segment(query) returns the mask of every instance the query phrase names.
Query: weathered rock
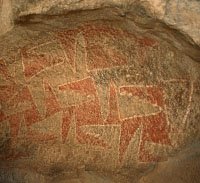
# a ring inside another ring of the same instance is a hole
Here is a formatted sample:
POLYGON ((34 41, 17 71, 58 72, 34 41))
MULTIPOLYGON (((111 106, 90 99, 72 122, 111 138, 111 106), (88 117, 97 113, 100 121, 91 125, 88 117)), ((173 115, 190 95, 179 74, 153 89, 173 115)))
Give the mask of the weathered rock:
MULTIPOLYGON (((178 40, 178 44, 174 44, 175 46, 195 60, 198 61, 200 60, 200 20, 199 16, 200 12, 200 2, 196 0, 153 0, 155 1, 147 0, 96 0, 92 1, 88 0, 79 0, 73 1, 69 0, 65 1, 61 0, 57 1, 53 0, 34 0, 30 1, 22 0, 12 0, 12 5, 10 0, 2 1, 3 7, 1 11, 1 15, 2 19, 0 21, 2 28, 0 26, 0 35, 8 31, 12 28, 12 21, 18 23, 25 19, 27 21, 36 16, 42 19, 36 21, 44 21, 45 18, 42 16, 51 16, 51 18, 55 18, 55 16, 62 16, 70 13, 71 12, 75 12, 87 10, 99 10, 106 9, 112 12, 116 15, 121 16, 128 19, 141 27, 146 28, 150 31, 163 37, 164 39, 172 36, 172 39, 178 40)), ((103 17, 109 19, 109 16, 103 17)))
POLYGON ((152 172, 146 176, 142 177, 139 183, 152 183, 152 182, 156 183, 160 183, 162 179, 163 183, 173 182, 174 183, 198 183, 200 179, 200 173, 199 175, 200 165, 200 144, 198 143, 197 143, 192 145, 188 148, 176 156, 169 159, 169 161, 161 164, 152 172))
MULTIPOLYGON (((57 15, 72 11, 84 10, 105 8, 106 7, 119 7, 124 14, 129 13, 136 13, 131 11, 134 6, 140 4, 147 10, 148 10, 152 17, 164 22, 165 23, 170 26, 172 26, 187 34, 198 44, 200 44, 200 16, 199 18, 200 10, 200 0, 176 0, 178 1, 170 0, 147 0, 143 1, 139 0, 96 0, 92 1, 86 0, 69 0, 65 1, 61 0, 57 1, 53 0, 48 0, 48 4, 46 0, 39 0, 27 1, 23 0, 19 1, 13 0, 13 5, 16 18, 21 16, 25 16, 35 14, 46 14, 51 15, 55 14, 57 15)), ((138 12, 141 12, 141 17, 145 12, 140 10, 138 6, 138 12)))
MULTIPOLYGON (((1 15, 12 17, 8 27, 4 29, 4 33, 11 28, 13 18, 16 27, 0 37, 0 182, 81 182, 116 182, 131 182, 159 180, 166 169, 174 168, 173 159, 183 149, 200 140, 200 102, 200 64, 194 61, 200 61, 198 29, 198 1, 193 1, 186 7, 188 1, 116 1, 70 1, 36 1, 12 0, 12 7, 9 1, 4 1, 1 10, 1 15), (193 12, 194 17, 190 25, 194 29, 188 29, 185 25, 189 19, 184 18, 179 22, 176 18, 178 9, 184 5, 181 18, 193 12), (6 4, 13 12, 13 16, 6 11, 2 11, 6 4), (189 13, 188 8, 196 6, 189 13)), ((185 165, 182 157, 178 156, 181 162, 185 165)), ((175 168, 182 170, 180 165, 175 168)), ((190 181, 192 175, 188 175, 190 181)))
POLYGON ((90 11, 59 18, 48 21, 48 26, 42 23, 35 24, 19 25, 7 34, 1 37, 0 43, 1 57, 1 123, 1 168, 27 169, 40 174, 38 179, 53 180, 67 170, 76 171, 77 167, 84 166, 86 171, 92 171, 111 172, 118 175, 116 181, 126 182, 136 180, 155 168, 156 162, 167 161, 168 157, 173 155, 199 138, 199 110, 200 106, 199 73, 200 65, 183 54, 172 45, 156 36, 137 27, 122 17, 111 21, 102 19, 107 11, 90 11))
POLYGON ((34 183, 38 182, 43 183, 95 183, 93 182, 100 183, 114 183, 111 178, 105 176, 95 172, 90 171, 72 172, 62 172, 62 174, 60 175, 58 175, 52 178, 52 177, 45 176, 30 170, 24 169, 10 168, 8 169, 0 169, 0 182, 3 183, 34 183))
POLYGON ((7 1, 0 0, 0 37, 3 33, 4 34, 10 30, 12 29, 13 25, 13 21, 12 8, 10 0, 5 0, 7 1))
MULTIPOLYGON (((13 0, 12 3, 13 11, 15 22, 21 21, 23 19, 31 21, 34 16, 41 15, 55 16, 63 15, 67 14, 71 12, 75 12, 87 10, 99 10, 106 9, 116 15, 121 16, 129 20, 142 28, 146 28, 146 30, 150 31, 169 41, 169 36, 173 40, 177 40, 176 44, 174 44, 178 49, 191 57, 196 61, 200 61, 200 20, 199 16, 200 12, 200 2, 196 0, 176 0, 178 1, 170 0, 110 0, 96 0, 92 1, 88 0, 67 1, 59 0, 60 1, 50 0, 46 1, 42 0, 25 1, 25 0, 18 1, 13 0)), ((109 14, 105 14, 104 18, 109 19, 109 14)), ((38 22, 44 21, 44 17, 39 20, 37 19, 38 22)))

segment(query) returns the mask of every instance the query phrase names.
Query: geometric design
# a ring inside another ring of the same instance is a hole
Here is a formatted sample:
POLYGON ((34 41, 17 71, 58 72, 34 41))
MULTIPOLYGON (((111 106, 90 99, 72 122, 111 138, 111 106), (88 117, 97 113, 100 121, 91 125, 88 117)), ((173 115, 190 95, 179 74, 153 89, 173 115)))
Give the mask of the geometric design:
POLYGON ((86 41, 86 46, 88 58, 87 64, 88 68, 89 71, 97 69, 104 69, 119 66, 124 66, 129 65, 131 64, 126 57, 126 55, 122 52, 124 51, 117 48, 116 47, 116 42, 119 41, 118 39, 121 32, 117 30, 111 28, 103 27, 98 27, 98 28, 90 26, 84 26, 83 29, 83 34, 86 41))
POLYGON ((149 101, 144 98, 145 99, 141 99, 137 96, 132 96, 132 94, 131 93, 127 93, 123 92, 125 93, 120 93, 120 95, 118 99, 119 101, 119 105, 120 119, 126 119, 130 117, 135 117, 148 116, 158 113, 162 110, 162 108, 156 105, 154 105, 149 101))
POLYGON ((65 51, 66 55, 68 58, 69 64, 73 71, 74 69, 75 71, 75 57, 76 53, 75 55, 76 45, 76 38, 78 31, 77 33, 74 29, 73 31, 67 30, 69 31, 61 31, 56 33, 55 35, 56 37, 60 42, 65 51))
POLYGON ((52 88, 51 87, 48 83, 48 82, 44 80, 43 82, 44 86, 45 94, 46 112, 46 117, 48 117, 55 114, 56 113, 60 111, 61 111, 61 109, 60 105, 57 100, 52 88))
POLYGON ((29 91, 28 87, 25 87, 19 91, 18 92, 7 104, 7 112, 4 117, 4 119, 7 119, 10 125, 10 154, 12 154, 16 143, 17 143, 17 139, 22 137, 26 135, 26 128, 27 128, 31 125, 41 120, 41 119, 38 112, 36 107, 33 102, 32 97, 29 91), (23 130, 22 128, 23 125, 23 130))
POLYGON ((81 26, 75 30, 69 30, 57 32, 54 35, 59 41, 62 45, 64 49, 69 61, 69 65, 75 70, 75 60, 77 39, 79 32, 84 36, 87 54, 87 68, 89 71, 109 68, 121 66, 128 66, 132 64, 133 58, 130 58, 130 55, 138 55, 141 63, 143 63, 148 59, 147 55, 150 50, 149 48, 155 47, 155 41, 147 37, 139 38, 134 35, 127 32, 110 27, 102 26, 92 26, 88 25, 84 26, 81 26), (120 42, 121 46, 117 46, 120 42), (128 55, 126 53, 128 49, 128 55))
POLYGON ((50 134, 45 134, 38 132, 35 130, 29 130, 26 135, 25 140, 29 141, 29 142, 38 144, 39 143, 50 141, 54 141, 58 139, 59 138, 51 134, 49 135, 50 134))
POLYGON ((193 83, 186 79, 182 80, 178 79, 174 79, 172 80, 164 80, 164 85, 166 96, 167 110, 166 108, 168 118, 168 122, 169 124, 173 124, 171 127, 171 137, 173 146, 176 147, 180 145, 183 141, 185 137, 185 130, 186 132, 189 126, 189 117, 191 113, 191 107, 194 96, 194 87, 193 83))
MULTIPOLYGON (((156 42, 149 38, 144 37, 140 38, 122 30, 104 26, 82 26, 75 30, 65 31, 61 31, 54 34, 60 43, 60 45, 55 41, 42 44, 33 48, 24 48, 21 50, 23 61, 23 72, 18 72, 15 74, 15 69, 20 67, 17 62, 8 66, 14 74, 9 74, 6 64, 0 59, 0 99, 2 103, 0 111, 0 126, 8 131, 5 133, 0 127, 0 135, 10 134, 9 145, 11 144, 9 155, 14 157, 12 152, 20 139, 35 143, 56 140, 60 140, 65 143, 71 131, 75 132, 76 139, 79 143, 94 146, 105 147, 115 149, 121 163, 125 159, 125 155, 129 149, 131 149, 136 136, 140 133, 140 138, 137 139, 139 145, 138 152, 138 157, 140 162, 160 161, 164 160, 163 158, 152 151, 153 147, 158 147, 163 150, 163 145, 170 146, 172 143, 169 138, 169 129, 168 122, 173 123, 174 131, 177 132, 176 126, 182 123, 185 129, 188 125, 188 118, 191 108, 193 88, 189 86, 189 82, 182 82, 178 79, 166 80, 162 79, 165 75, 161 76, 162 88, 154 86, 146 86, 128 85, 129 66, 134 66, 129 69, 135 68, 135 70, 140 69, 141 73, 147 69, 146 77, 151 69, 150 64, 143 68, 138 66, 148 62, 153 49, 156 51, 156 42), (108 88, 108 82, 113 79, 119 85, 126 83, 126 86, 121 86, 118 91, 113 81, 108 88), (113 78, 118 75, 122 74, 122 78, 113 78), (69 71, 69 66, 76 72, 69 71), (60 82, 71 82, 64 84, 60 85, 60 82), (54 89, 58 86, 58 94, 54 89), (164 90, 167 100, 164 100, 164 90), (127 80, 123 79, 126 73, 127 80), (99 99, 103 100, 101 106, 99 99), (120 66, 120 69, 113 68, 120 66), (101 83, 98 77, 102 78, 101 83), (55 85, 51 86, 50 81, 55 85), (43 78, 47 76, 49 80, 43 78), (94 76, 95 80, 90 76, 94 76), (63 102, 61 106, 59 102, 63 102), (24 75, 26 79, 24 82, 24 75), (98 90, 96 89, 96 82, 98 90)), ((146 78, 142 81, 135 78, 129 83, 151 83, 152 77, 146 78)))
POLYGON ((129 108, 128 108, 122 104, 120 105, 123 110, 126 110, 127 113, 128 110, 133 110, 129 112, 133 115, 131 116, 138 116, 143 115, 141 116, 153 115, 153 114, 161 112, 161 111, 163 107, 163 101, 162 96, 163 96, 162 92, 163 92, 161 88, 153 87, 138 87, 132 86, 134 87, 127 86, 129 87, 123 86, 125 87, 120 87, 120 95, 125 97, 121 98, 123 99, 121 103, 127 100, 127 105, 128 103, 129 108))
POLYGON ((36 123, 32 125, 31 124, 30 131, 40 134, 43 134, 44 136, 48 135, 48 137, 54 137, 56 140, 56 138, 61 139, 62 121, 62 113, 63 113, 62 111, 55 114, 53 114, 49 117, 48 117, 43 120, 36 123))
POLYGON ((113 149, 116 151, 118 151, 118 146, 119 142, 118 138, 120 135, 120 126, 104 125, 88 125, 86 126, 81 126, 80 128, 83 133, 92 135, 94 137, 98 138, 100 140, 110 149, 112 148, 113 149))
POLYGON ((183 126, 186 125, 185 123, 188 116, 188 112, 190 107, 192 95, 193 95, 192 86, 192 85, 188 80, 182 81, 178 80, 169 81, 165 81, 164 87, 167 95, 167 99, 166 101, 168 104, 167 112, 168 114, 168 119, 170 122, 171 123, 177 124, 179 127, 183 125, 183 126), (177 115, 177 110, 173 110, 175 109, 179 109, 178 110, 179 115, 177 115))
MULTIPOLYGON (((87 46, 88 52, 87 50, 88 57, 88 61, 87 66, 88 64, 88 70, 102 69, 114 67, 119 66, 123 66, 130 65, 125 58, 122 58, 125 56, 121 55, 119 57, 119 53, 111 47, 95 43, 91 44, 90 45, 88 40, 88 48, 87 46)), ((97 34, 96 36, 98 36, 97 34)))
POLYGON ((82 80, 73 82, 73 83, 66 84, 59 86, 59 90, 63 92, 70 92, 72 91, 76 93, 81 94, 88 96, 89 99, 91 95, 92 97, 93 95, 93 100, 89 100, 84 102, 84 103, 77 104, 74 106, 74 110, 76 125, 76 132, 77 138, 80 143, 86 144, 94 146, 106 146, 106 144, 105 143, 94 136, 89 134, 85 134, 80 128, 81 126, 90 125, 98 125, 103 124, 103 122, 100 105, 99 106, 99 101, 93 79, 89 77, 82 80))
POLYGON ((56 48, 53 42, 49 43, 40 45, 39 46, 28 50, 24 48, 22 49, 21 50, 22 57, 24 68, 24 72, 26 79, 29 79, 33 77, 37 74, 48 68, 64 62, 64 58, 63 54, 58 51, 57 52, 58 48, 56 48))
MULTIPOLYGON (((121 125, 121 136, 120 140, 119 157, 121 163, 125 153, 133 136, 138 128, 142 125, 142 129, 141 140, 139 150, 139 160, 143 162, 156 161, 162 161, 161 157, 156 157, 152 154, 150 154, 148 150, 145 149, 145 142, 151 142, 168 145, 171 145, 168 135, 168 129, 165 112, 161 111, 158 113, 146 116, 145 115, 138 117, 133 116, 126 119, 120 119, 119 109, 118 104, 117 97, 117 93, 115 87, 113 83, 111 83, 110 90, 110 98, 109 102, 110 112, 107 119, 107 124, 115 124, 121 125)), ((122 95, 129 95, 131 93, 132 97, 136 96, 141 99, 145 99, 147 102, 150 101, 152 105, 156 105, 163 108, 163 94, 161 88, 151 87, 135 87, 128 86, 126 87, 121 87, 119 92, 124 94, 122 95)))
POLYGON ((21 91, 10 100, 7 105, 8 105, 8 108, 18 109, 17 110, 16 112, 15 110, 13 115, 12 113, 9 117, 9 119, 15 118, 14 116, 18 117, 23 116, 26 122, 27 126, 29 126, 41 120, 39 113, 34 103, 30 92, 28 88, 29 87, 24 87, 21 91), (20 107, 21 106, 25 106, 24 109, 20 107), (19 107, 16 107, 17 106, 19 107))
MULTIPOLYGON (((115 67, 120 66, 127 66, 132 64, 132 59, 129 59, 130 55, 136 55, 136 48, 134 44, 137 40, 138 38, 135 36, 127 33, 127 32, 116 29, 110 27, 100 26, 97 27, 93 26, 85 26, 83 27, 82 28, 83 34, 86 41, 86 46, 88 58, 87 64, 88 68, 89 71, 99 69, 103 69, 115 67), (129 54, 127 56, 127 51, 124 50, 129 50, 129 54), (132 43, 130 45, 130 41, 131 39, 132 43), (120 45, 119 47, 119 43, 120 41, 120 45)), ((141 40, 138 42, 141 43, 139 46, 141 47, 152 46, 151 44, 142 44, 145 41, 141 40)))

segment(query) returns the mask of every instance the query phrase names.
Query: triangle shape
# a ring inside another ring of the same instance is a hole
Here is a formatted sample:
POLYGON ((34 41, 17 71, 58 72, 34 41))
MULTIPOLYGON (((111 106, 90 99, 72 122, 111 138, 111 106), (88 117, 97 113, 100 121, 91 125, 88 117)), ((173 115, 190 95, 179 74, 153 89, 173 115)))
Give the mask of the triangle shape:
POLYGON ((85 103, 77 104, 76 107, 75 116, 77 125, 94 124, 102 124, 103 122, 101 113, 101 109, 100 107, 98 98, 97 93, 93 79, 90 77, 77 81, 59 86, 59 90, 60 90, 63 92, 69 92, 73 91, 82 94, 86 95, 85 94, 89 97, 91 95, 93 95, 93 97, 86 102, 85 103))
POLYGON ((62 47, 63 47, 67 57, 68 57, 69 64, 74 72, 75 70, 75 65, 76 49, 76 37, 78 33, 76 30, 69 30, 65 31, 57 32, 55 35, 58 40, 59 40, 62 45, 62 47))
POLYGON ((22 52, 23 62, 24 68, 24 72, 26 79, 29 79, 36 75, 38 73, 45 69, 45 67, 51 66, 50 65, 45 58, 38 55, 37 54, 29 53, 27 50, 23 49, 22 52))
POLYGON ((83 133, 99 139, 100 140, 101 140, 105 143, 112 148, 117 141, 116 139, 119 139, 120 131, 120 126, 104 125, 87 125, 85 126, 81 126, 80 129, 83 133))
POLYGON ((48 117, 60 111, 61 111, 61 109, 60 105, 57 100, 52 88, 47 81, 44 80, 43 84, 44 83, 45 96, 46 112, 46 117, 48 117))
MULTIPOLYGON (((25 49, 26 48, 22 49, 22 54, 24 67, 24 71, 26 79, 30 79, 36 75, 37 74, 46 69, 59 63, 63 63, 64 61, 64 56, 56 55, 56 53, 51 53, 51 51, 47 49, 50 47, 56 46, 52 43, 47 43, 49 44, 42 44, 35 48, 27 50, 25 49), (51 44, 50 46, 48 45, 51 44)), ((54 50, 54 48, 51 49, 54 50)))
POLYGON ((172 82, 166 82, 164 88, 165 86, 165 91, 167 95, 167 97, 166 101, 167 105, 166 108, 169 122, 173 124, 177 124, 173 127, 177 130, 176 128, 187 128, 185 125, 187 124, 188 114, 187 110, 188 111, 190 111, 191 103, 192 102, 193 88, 192 83, 191 83, 188 81, 182 81, 176 80, 172 82), (177 116, 177 111, 173 109, 178 109, 178 114, 177 116))
POLYGON ((144 99, 140 99, 136 96, 130 96, 124 95, 126 96, 120 96, 119 98, 120 108, 119 106, 120 114, 120 119, 124 119, 136 117, 148 116, 157 114, 161 112, 162 110, 163 109, 156 105, 154 105, 150 102, 144 99))
POLYGON ((33 95, 35 105, 37 106, 37 110, 38 110, 40 114, 42 119, 44 119, 46 114, 46 108, 45 99, 45 95, 43 79, 44 78, 36 77, 30 81, 29 90, 30 90, 32 97, 33 95))
POLYGON ((80 93, 89 95, 96 94, 97 91, 96 90, 93 79, 89 77, 87 78, 86 78, 82 80, 80 80, 70 83, 59 86, 59 90, 64 91, 74 91, 80 93))
POLYGON ((148 116, 155 115, 163 111, 163 93, 162 89, 153 87, 145 87, 125 86, 120 88, 120 93, 119 100, 120 106, 119 111, 120 109, 120 115, 121 119, 125 119, 129 118, 138 117, 148 116))
POLYGON ((93 79, 90 77, 87 78, 70 83, 69 83, 62 85, 59 86, 59 90, 62 91, 65 96, 65 98, 68 98, 66 102, 67 103, 73 105, 79 105, 90 102, 97 102, 97 91, 95 87, 93 79))
POLYGON ((133 137, 137 130, 139 129, 140 125, 141 122, 139 118, 136 118, 132 119, 127 119, 122 122, 121 129, 120 143, 119 152, 119 159, 121 163, 122 163, 124 156, 133 137))
POLYGON ((38 111, 34 103, 30 92, 28 87, 24 87, 18 94, 9 101, 8 106, 9 107, 14 109, 16 108, 17 110, 15 112, 17 116, 17 114, 22 115, 23 113, 26 123, 28 126, 40 120, 40 116, 38 111), (22 107, 17 107, 17 108, 14 106, 20 106, 20 105, 25 107, 23 112, 19 109, 22 107))
POLYGON ((59 138, 61 141, 62 133, 62 120, 63 112, 59 112, 49 117, 45 118, 45 119, 34 124, 30 126, 30 130, 34 131, 40 134, 47 135, 52 135, 59 138))

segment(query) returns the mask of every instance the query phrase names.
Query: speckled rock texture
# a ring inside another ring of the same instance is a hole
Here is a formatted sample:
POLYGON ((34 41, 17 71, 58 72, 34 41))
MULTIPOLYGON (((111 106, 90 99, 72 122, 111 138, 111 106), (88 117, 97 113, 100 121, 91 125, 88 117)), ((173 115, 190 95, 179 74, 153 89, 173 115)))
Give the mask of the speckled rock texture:
MULTIPOLYGON (((51 19, 59 16, 63 16, 72 12, 76 13, 87 10, 93 11, 96 10, 98 11, 105 10, 112 12, 116 15, 135 23, 138 26, 150 30, 158 35, 158 36, 168 40, 168 34, 172 35, 177 41, 175 46, 181 51, 190 56, 193 60, 200 61, 200 55, 199 51, 200 41, 200 20, 199 16, 200 12, 200 0, 33 0, 29 1, 25 0, 1 0, 4 7, 2 10, 3 12, 1 16, 7 17, 1 20, 2 28, 0 28, 0 34, 4 33, 12 28, 16 24, 23 22, 29 22, 42 23, 46 19, 51 19), (4 23, 8 26, 3 26, 4 23)), ((103 17, 109 19, 108 14, 103 17)))
POLYGON ((200 10, 200 0, 34 0, 30 1, 22 0, 12 0, 13 4, 14 17, 16 18, 29 15, 38 14, 57 15, 72 11, 89 10, 107 8, 118 8, 121 10, 121 14, 124 16, 136 13, 141 15, 139 16, 145 16, 147 12, 147 15, 159 21, 161 21, 170 26, 186 34, 192 38, 194 42, 200 45, 200 16, 199 18, 200 10))
MULTIPOLYGON (((11 5, 13 17, 10 25, 15 25, 10 31, 0 36, 0 182, 5 183, 26 182, 56 183, 79 182, 87 183, 94 182, 123 183, 136 182, 147 183, 166 180, 179 182, 198 181, 200 128, 200 77, 199 48, 197 39, 182 28, 167 23, 168 14, 163 15, 163 9, 174 5, 171 1, 166 4, 154 1, 146 1, 142 3, 138 1, 101 1, 89 3, 85 1, 49 1, 49 5, 42 0, 38 1, 13 1, 11 5), (187 166, 192 167, 190 173, 184 176, 180 175, 187 166), (162 21, 156 16, 162 16, 162 21), (173 174, 176 179, 170 179, 173 174), (168 174, 163 175, 166 170, 168 174), (154 12, 156 6, 158 10, 154 12)), ((180 5, 187 1, 176 2, 180 5)), ((199 1, 191 1, 193 5, 199 1)))

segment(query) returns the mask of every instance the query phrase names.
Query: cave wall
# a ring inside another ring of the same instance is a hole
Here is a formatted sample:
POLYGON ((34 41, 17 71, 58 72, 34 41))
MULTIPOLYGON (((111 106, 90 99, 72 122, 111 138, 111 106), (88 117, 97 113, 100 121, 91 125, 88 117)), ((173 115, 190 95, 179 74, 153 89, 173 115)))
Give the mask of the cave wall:
POLYGON ((193 42, 185 35, 159 22, 154 30, 151 25, 153 19, 136 13, 127 17, 121 16, 119 9, 108 7, 103 9, 78 11, 57 15, 50 15, 46 13, 39 15, 25 15, 16 17, 14 28, 0 37, 0 99, 1 103, 0 114, 0 166, 0 182, 59 182, 69 179, 78 182, 81 176, 88 180, 99 176, 86 173, 92 171, 109 173, 112 180, 120 182, 145 181, 156 179, 153 173, 145 179, 151 171, 165 170, 165 164, 173 163, 173 157, 180 153, 183 149, 188 148, 193 144, 199 142, 200 136, 200 109, 200 66, 198 62, 199 50, 198 44, 193 42))

